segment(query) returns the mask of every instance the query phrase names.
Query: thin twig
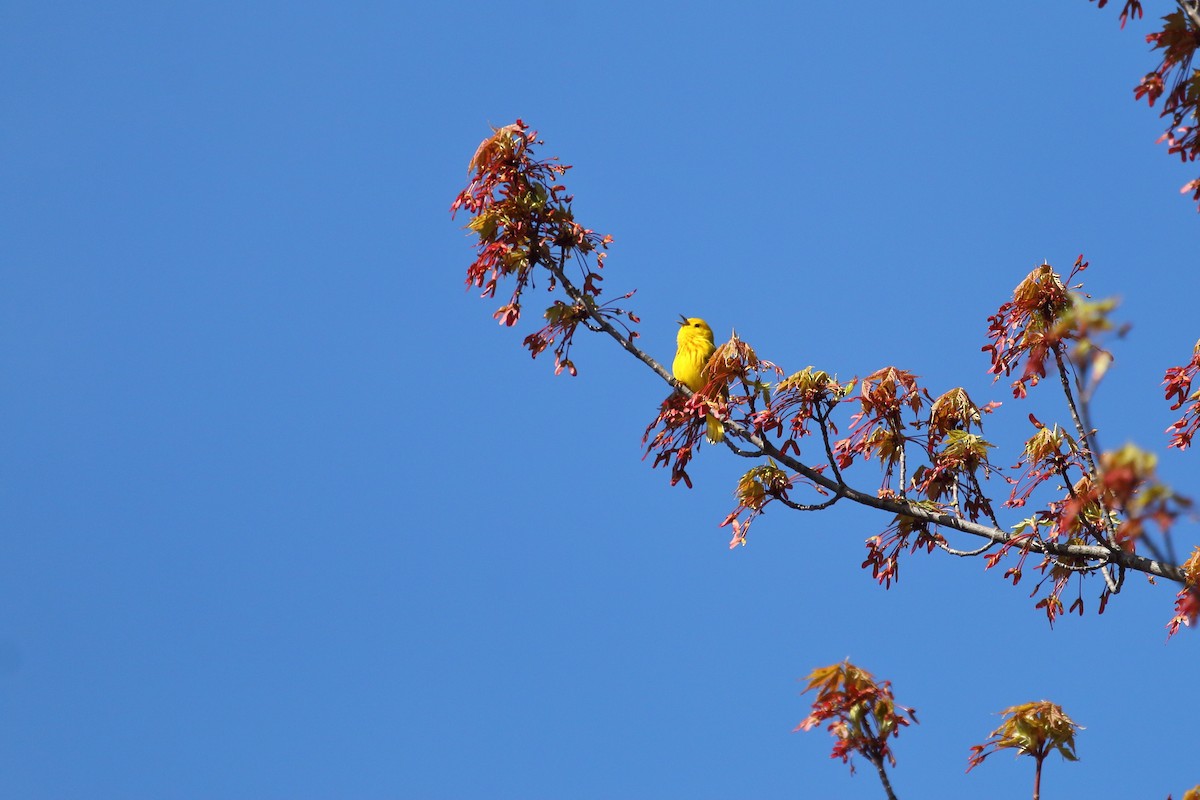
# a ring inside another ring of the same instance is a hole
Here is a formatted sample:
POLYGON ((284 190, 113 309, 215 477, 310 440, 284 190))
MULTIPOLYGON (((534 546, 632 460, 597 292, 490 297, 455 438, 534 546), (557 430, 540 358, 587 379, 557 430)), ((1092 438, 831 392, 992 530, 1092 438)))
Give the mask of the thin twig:
POLYGON ((946 543, 944 539, 939 537, 934 539, 934 543, 941 549, 951 555, 962 557, 971 557, 980 555, 995 547, 997 543, 993 541, 989 541, 979 548, 971 551, 963 551, 952 548, 946 543))
MULTIPOLYGON (((1083 446, 1083 452, 1093 478, 1099 483, 1100 475, 1094 456, 1096 446, 1092 436, 1084 425, 1077 407, 1068 376, 1068 371, 1062 355, 1061 343, 1053 348, 1058 371, 1071 416, 1083 446)), ((1097 503, 1101 512, 1100 516, 1105 533, 1108 546, 1115 551, 1119 549, 1109 512, 1104 503, 1102 495, 1097 495, 1097 503)))
POLYGON ((1083 424, 1071 389, 1066 366, 1063 359, 1060 345, 1053 348, 1060 379, 1072 419, 1074 423, 1078 436, 1084 447, 1084 454, 1093 475, 1098 475, 1092 449, 1091 438, 1083 424))
POLYGON ((1066 563, 1059 559, 1054 557, 1049 557, 1050 562, 1056 567, 1073 572, 1088 573, 1102 570, 1107 565, 1102 563, 1100 564, 1082 564, 1082 565, 1066 563))
POLYGON ((836 480, 839 485, 845 485, 845 482, 841 474, 837 464, 837 460, 833 453, 829 437, 827 422, 832 409, 832 405, 822 411, 818 411, 817 419, 820 426, 825 450, 831 470, 836 480))
POLYGON ((981 498, 984 506, 984 511, 995 528, 1001 527, 995 516, 991 503, 984 493, 976 475, 973 472, 968 474, 973 488, 977 496, 981 498))
POLYGON ((814 511, 826 509, 834 504, 841 499, 842 495, 836 494, 828 500, 818 504, 800 504, 783 497, 776 498, 785 505, 795 510, 802 511, 814 511))
POLYGON ((765 454, 760 450, 743 450, 736 446, 730 437, 725 437, 723 443, 736 455, 747 458, 759 458, 765 454))

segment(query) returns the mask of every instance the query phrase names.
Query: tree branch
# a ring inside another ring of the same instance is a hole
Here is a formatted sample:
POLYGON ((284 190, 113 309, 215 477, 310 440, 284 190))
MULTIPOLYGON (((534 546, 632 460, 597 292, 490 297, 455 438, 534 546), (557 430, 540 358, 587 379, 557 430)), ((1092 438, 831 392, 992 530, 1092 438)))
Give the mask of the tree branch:
POLYGON ((872 762, 875 766, 884 789, 889 800, 898 800, 890 783, 882 758, 877 758, 872 762))
MULTIPOLYGON (((1010 543, 1015 537, 1012 533, 948 514, 923 508, 905 501, 871 495, 834 480, 815 470, 797 459, 782 452, 778 447, 729 419, 725 424, 727 435, 731 434, 751 445, 763 455, 771 457, 836 495, 865 506, 956 530, 1001 544, 1010 543)), ((1034 539, 1021 546, 1029 551, 1064 557, 1085 559, 1108 563, 1186 584, 1186 575, 1179 566, 1119 549, 1113 551, 1107 547, 1058 543, 1034 539)), ((688 388, 680 383, 657 361, 639 348, 596 311, 595 303, 569 281, 561 268, 552 264, 544 264, 558 280, 569 297, 586 308, 590 317, 628 352, 649 367, 671 386, 688 395, 692 394, 688 388)))
MULTIPOLYGON (((898 800, 894 792, 887 774, 884 761, 884 755, 880 750, 887 745, 882 743, 878 748, 872 745, 861 751, 866 758, 876 767, 879 778, 889 800, 898 800)), ((861 723, 868 739, 876 739, 869 720, 864 717, 861 723)))

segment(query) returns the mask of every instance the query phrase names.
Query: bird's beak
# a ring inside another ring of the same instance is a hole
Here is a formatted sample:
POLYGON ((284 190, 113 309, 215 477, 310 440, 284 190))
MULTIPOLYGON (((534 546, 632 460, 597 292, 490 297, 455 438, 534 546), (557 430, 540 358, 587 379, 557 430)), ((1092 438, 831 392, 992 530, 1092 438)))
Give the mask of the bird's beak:
POLYGON ((680 321, 677 323, 682 326, 686 326, 689 324, 688 320, 684 315, 680 314, 680 321))

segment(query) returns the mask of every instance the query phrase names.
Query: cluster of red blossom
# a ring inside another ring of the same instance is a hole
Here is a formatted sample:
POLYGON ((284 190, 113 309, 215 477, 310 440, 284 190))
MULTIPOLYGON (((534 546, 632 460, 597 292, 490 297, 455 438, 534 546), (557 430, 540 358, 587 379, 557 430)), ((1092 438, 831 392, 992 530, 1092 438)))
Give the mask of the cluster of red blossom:
MULTIPOLYGON (((1135 100, 1145 98, 1151 107, 1161 96, 1165 98, 1160 116, 1169 120, 1166 130, 1159 142, 1167 141, 1169 154, 1177 155, 1185 162, 1196 161, 1200 156, 1200 70, 1192 67, 1193 58, 1200 45, 1200 6, 1191 3, 1188 9, 1180 8, 1163 17, 1163 30, 1146 35, 1146 40, 1156 50, 1162 50, 1162 60, 1156 68, 1145 75, 1134 89, 1135 100)), ((1143 16, 1142 3, 1138 0, 1126 0, 1120 18, 1122 28, 1130 18, 1143 16)), ((1191 192, 1194 200, 1200 202, 1200 178, 1189 182, 1180 189, 1181 193, 1191 192)), ((1109 0, 1098 0, 1098 7, 1103 8, 1109 0)))

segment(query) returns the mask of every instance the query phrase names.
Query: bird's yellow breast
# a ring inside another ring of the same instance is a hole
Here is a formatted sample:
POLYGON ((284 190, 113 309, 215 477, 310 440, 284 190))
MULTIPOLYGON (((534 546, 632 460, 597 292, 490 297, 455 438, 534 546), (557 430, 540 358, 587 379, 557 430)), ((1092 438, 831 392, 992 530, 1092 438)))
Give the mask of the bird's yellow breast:
POLYGON ((677 337, 677 351, 672 367, 674 377, 693 391, 698 391, 703 388, 705 381, 702 371, 715 349, 712 331, 704 320, 697 318, 689 318, 686 324, 681 325, 677 337))

